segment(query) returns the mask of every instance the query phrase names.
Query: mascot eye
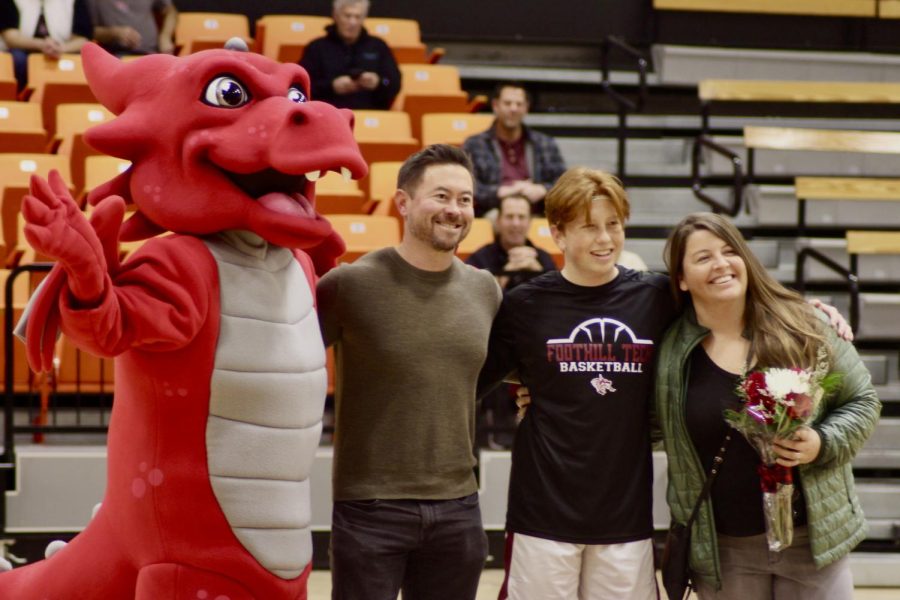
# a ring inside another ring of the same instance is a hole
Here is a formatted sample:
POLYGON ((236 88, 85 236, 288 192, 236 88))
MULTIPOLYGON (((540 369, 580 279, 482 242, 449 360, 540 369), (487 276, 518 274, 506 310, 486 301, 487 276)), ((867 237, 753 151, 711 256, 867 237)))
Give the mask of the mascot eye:
POLYGON ((208 84, 204 93, 204 100, 207 104, 228 108, 237 108, 249 102, 250 98, 250 94, 239 81, 231 77, 225 76, 221 76, 216 78, 208 84))
POLYGON ((289 90, 287 95, 288 99, 296 103, 303 103, 307 102, 307 97, 301 89, 297 87, 291 87, 289 90))

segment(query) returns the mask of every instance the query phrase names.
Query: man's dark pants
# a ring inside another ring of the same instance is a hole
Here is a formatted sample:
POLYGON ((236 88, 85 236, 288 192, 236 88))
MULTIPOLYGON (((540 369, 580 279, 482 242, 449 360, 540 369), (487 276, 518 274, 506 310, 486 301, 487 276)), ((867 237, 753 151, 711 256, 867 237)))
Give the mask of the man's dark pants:
POLYGON ((462 498, 449 500, 371 500, 334 502, 331 540, 332 600, 396 600, 398 592, 402 589, 404 600, 468 600, 476 597, 478 583, 487 555, 487 539, 483 528, 477 493, 462 498))

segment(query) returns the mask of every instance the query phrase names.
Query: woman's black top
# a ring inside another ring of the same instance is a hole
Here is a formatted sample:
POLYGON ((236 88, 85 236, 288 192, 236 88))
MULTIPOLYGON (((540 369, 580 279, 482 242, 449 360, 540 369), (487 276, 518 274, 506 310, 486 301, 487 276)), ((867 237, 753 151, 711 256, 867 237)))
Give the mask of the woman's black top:
MULTIPOLYGON (((757 468, 760 463, 759 455, 740 433, 731 429, 722 415, 725 409, 739 410, 742 402, 736 393, 740 377, 721 368, 710 359, 701 344, 691 354, 685 413, 687 429, 707 476, 726 434, 730 429, 733 434, 724 462, 711 491, 711 496, 717 532, 730 536, 743 537, 765 533, 762 498, 757 468)), ((793 505, 795 525, 806 523, 805 505, 800 490, 799 480, 795 471, 794 484, 795 489, 793 505)))

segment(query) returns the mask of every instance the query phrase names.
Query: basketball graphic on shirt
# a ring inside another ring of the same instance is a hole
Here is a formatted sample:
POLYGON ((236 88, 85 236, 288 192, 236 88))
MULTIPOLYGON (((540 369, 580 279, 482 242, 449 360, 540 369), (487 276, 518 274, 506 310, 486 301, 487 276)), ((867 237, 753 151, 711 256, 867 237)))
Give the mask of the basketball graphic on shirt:
POLYGON ((594 317, 580 323, 570 331, 567 337, 547 340, 547 361, 558 364, 559 373, 585 373, 598 374, 589 381, 599 395, 604 395, 617 391, 608 375, 623 373, 644 373, 646 364, 652 361, 653 351, 653 340, 638 337, 630 327, 621 321, 612 318, 594 317))

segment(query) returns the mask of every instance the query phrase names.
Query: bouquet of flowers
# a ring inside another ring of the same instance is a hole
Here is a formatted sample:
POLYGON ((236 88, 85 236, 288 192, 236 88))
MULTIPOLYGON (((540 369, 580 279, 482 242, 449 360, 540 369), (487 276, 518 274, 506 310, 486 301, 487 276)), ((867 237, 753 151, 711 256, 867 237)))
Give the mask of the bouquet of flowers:
POLYGON ((768 368, 751 371, 741 378, 737 391, 744 404, 739 411, 726 410, 724 414, 726 421, 743 435, 757 451, 762 461, 758 469, 762 491, 768 546, 771 551, 779 552, 791 545, 793 532, 792 498, 794 489, 791 469, 777 464, 773 445, 775 438, 790 438, 796 429, 812 420, 824 395, 837 387, 841 377, 837 374, 829 374, 825 351, 819 352, 816 369, 784 368, 768 368))

